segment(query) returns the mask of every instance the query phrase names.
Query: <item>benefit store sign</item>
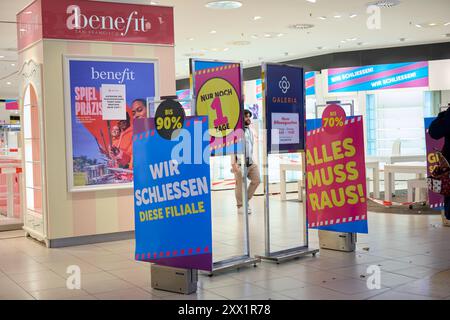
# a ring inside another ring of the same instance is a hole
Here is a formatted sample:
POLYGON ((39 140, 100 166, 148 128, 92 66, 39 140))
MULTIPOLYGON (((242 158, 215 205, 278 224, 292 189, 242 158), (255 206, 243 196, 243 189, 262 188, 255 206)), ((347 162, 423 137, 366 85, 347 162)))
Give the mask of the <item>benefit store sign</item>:
POLYGON ((17 15, 17 23, 19 43, 19 50, 24 48, 42 39, 58 39, 136 43, 174 46, 174 29, 173 8, 157 6, 99 2, 82 0, 75 1, 71 0, 36 0, 17 15))

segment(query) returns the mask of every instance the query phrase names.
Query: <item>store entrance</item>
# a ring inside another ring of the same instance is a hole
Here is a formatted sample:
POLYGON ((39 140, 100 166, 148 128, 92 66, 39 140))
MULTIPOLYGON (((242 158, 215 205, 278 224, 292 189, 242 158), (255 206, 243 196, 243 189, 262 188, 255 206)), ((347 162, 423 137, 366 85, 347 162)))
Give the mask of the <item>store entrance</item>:
POLYGON ((23 217, 21 208, 22 190, 22 153, 21 138, 22 134, 21 129, 21 119, 19 105, 15 100, 6 101, 0 112, 0 231, 20 230, 23 225, 23 217))

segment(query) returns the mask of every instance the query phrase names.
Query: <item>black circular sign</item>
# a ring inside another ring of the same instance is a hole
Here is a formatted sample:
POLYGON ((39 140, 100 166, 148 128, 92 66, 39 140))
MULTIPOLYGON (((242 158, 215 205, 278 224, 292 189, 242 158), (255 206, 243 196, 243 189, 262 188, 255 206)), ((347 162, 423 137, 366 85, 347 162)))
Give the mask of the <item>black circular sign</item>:
POLYGON ((177 101, 170 99, 163 101, 159 106, 156 111, 155 116, 155 126, 156 130, 161 137, 168 140, 171 140, 177 137, 179 133, 179 130, 183 128, 184 121, 186 116, 183 108, 181 104, 177 101))

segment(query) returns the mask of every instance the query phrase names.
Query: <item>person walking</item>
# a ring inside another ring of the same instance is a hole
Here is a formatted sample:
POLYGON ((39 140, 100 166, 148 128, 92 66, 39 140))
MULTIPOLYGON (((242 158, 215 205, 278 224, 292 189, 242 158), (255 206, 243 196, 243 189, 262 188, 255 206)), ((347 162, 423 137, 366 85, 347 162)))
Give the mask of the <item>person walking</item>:
MULTIPOLYGON (((245 143, 245 165, 247 168, 247 176, 250 181, 250 185, 248 187, 248 202, 252 199, 256 190, 261 183, 260 178, 259 169, 254 160, 254 155, 253 157, 255 138, 252 131, 250 128, 253 114, 248 110, 244 110, 244 128, 246 145, 245 143)), ((235 194, 238 212, 240 214, 244 212, 243 205, 243 179, 242 166, 239 162, 235 154, 232 158, 232 171, 235 175, 236 185, 235 194)), ((252 213, 250 206, 248 206, 248 214, 252 213)))
MULTIPOLYGON (((442 151, 442 155, 450 162, 450 108, 445 111, 439 113, 438 117, 434 120, 430 126, 429 131, 431 137, 436 140, 445 139, 444 147, 442 151)), ((450 220, 450 197, 445 197, 445 216, 447 220, 450 220)))

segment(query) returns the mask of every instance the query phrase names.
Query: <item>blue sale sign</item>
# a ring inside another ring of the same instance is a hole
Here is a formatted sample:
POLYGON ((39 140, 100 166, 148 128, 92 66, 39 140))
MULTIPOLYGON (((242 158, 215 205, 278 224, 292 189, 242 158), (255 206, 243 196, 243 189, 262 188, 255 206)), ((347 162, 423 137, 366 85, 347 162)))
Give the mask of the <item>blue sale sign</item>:
POLYGON ((303 68, 292 66, 276 64, 266 64, 264 66, 266 95, 265 93, 266 119, 266 127, 268 131, 267 146, 268 152, 273 154, 282 153, 298 152, 305 149, 305 78, 303 68))
POLYGON ((133 146, 134 154, 134 197, 136 236, 136 260, 149 262, 171 267, 212 271, 212 237, 211 204, 208 121, 206 117, 187 117, 179 135, 171 140, 164 139, 155 130, 154 119, 137 119, 134 124, 133 146))

